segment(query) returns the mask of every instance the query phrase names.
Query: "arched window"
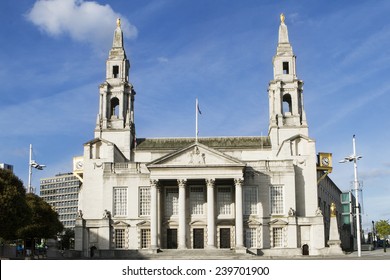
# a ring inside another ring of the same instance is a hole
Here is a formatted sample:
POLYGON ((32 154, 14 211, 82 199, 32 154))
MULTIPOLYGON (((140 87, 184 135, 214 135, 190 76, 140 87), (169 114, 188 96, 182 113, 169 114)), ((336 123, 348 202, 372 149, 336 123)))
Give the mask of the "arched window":
POLYGON ((118 118, 119 116, 119 99, 115 97, 113 98, 112 98, 110 103, 111 107, 111 117, 115 117, 114 116, 118 118))
POLYGON ((291 96, 290 94, 286 94, 284 95, 283 96, 283 114, 285 115, 286 113, 290 113, 291 115, 292 111, 292 103, 291 96))

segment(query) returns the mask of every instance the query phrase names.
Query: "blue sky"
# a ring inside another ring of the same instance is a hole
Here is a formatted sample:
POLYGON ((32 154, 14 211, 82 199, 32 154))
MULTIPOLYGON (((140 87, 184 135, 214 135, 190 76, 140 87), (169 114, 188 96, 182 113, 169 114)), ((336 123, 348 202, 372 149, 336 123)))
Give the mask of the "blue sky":
POLYGON ((200 136, 225 136, 268 135, 268 105, 267 86, 272 77, 272 58, 276 51, 279 14, 285 12, 291 45, 297 57, 297 76, 304 81, 304 99, 310 137, 316 140, 317 152, 332 152, 334 159, 334 169, 330 177, 344 191, 352 188, 353 164, 339 164, 338 160, 352 153, 352 135, 356 133, 357 153, 364 158, 358 162, 359 179, 363 185, 363 228, 367 230, 372 220, 390 219, 390 161, 389 157, 390 121, 388 115, 390 100, 390 24, 388 18, 390 1, 324 1, 192 0, 163 0, 159 1, 137 0, 94 1, 58 0, 47 1, 27 0, 23 1, 3 0, 0 5, 0 161, 14 165, 15 173, 27 184, 29 143, 34 145, 34 159, 48 167, 43 171, 33 171, 33 186, 38 187, 40 178, 71 170, 72 157, 83 153, 83 144, 92 138, 98 109, 98 85, 105 80, 105 63, 112 41, 116 18, 120 16, 125 37, 125 48, 131 64, 130 79, 137 93, 135 101, 135 118, 138 137, 193 137, 195 129, 195 97, 199 98, 202 115, 199 120, 200 136))

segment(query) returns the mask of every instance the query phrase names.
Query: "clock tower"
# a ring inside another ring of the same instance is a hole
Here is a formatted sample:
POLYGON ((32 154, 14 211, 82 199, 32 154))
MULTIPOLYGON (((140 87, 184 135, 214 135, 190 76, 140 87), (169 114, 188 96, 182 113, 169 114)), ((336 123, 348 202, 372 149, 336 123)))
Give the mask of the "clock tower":
POLYGON ((128 59, 127 59, 123 43, 123 32, 122 34, 120 19, 118 19, 116 28, 114 33, 113 44, 106 62, 106 81, 100 85, 99 91, 100 93, 99 110, 95 130, 95 138, 103 139, 113 143, 120 150, 127 160, 131 160, 131 151, 135 137, 134 114, 134 100, 135 92, 132 85, 129 81, 129 74, 130 64, 128 59))
POLYGON ((278 42, 276 54, 273 58, 273 65, 274 79, 270 81, 268 89, 269 101, 269 133, 273 145, 276 149, 281 145, 283 141, 295 135, 308 136, 308 128, 303 103, 303 81, 298 79, 296 72, 296 57, 293 52, 292 47, 289 41, 288 30, 285 21, 285 17, 282 13, 280 17, 281 21, 279 27, 278 42))

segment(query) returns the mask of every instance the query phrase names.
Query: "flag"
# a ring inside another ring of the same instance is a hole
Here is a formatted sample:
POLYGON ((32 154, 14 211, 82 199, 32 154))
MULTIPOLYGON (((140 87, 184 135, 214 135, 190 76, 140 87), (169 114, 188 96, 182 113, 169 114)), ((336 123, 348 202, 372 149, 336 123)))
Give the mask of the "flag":
POLYGON ((197 109, 199 114, 202 114, 199 107, 199 103, 197 103, 197 109))
POLYGON ((41 165, 37 163, 33 160, 30 162, 31 167, 35 168, 39 170, 43 170, 44 167, 46 167, 46 165, 41 165))

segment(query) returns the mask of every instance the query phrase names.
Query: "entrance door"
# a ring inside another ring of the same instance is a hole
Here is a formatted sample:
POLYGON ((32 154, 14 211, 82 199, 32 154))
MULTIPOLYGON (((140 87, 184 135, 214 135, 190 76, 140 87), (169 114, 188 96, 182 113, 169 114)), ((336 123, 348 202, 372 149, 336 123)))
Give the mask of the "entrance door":
POLYGON ((167 249, 177 249, 177 229, 167 229, 167 249))
POLYGON ((302 246, 302 254, 305 255, 309 255, 309 246, 306 244, 302 246))
POLYGON ((230 228, 220 228, 220 248, 231 248, 231 243, 230 228))
POLYGON ((193 229, 193 248, 196 249, 203 249, 204 247, 204 229, 193 229))

